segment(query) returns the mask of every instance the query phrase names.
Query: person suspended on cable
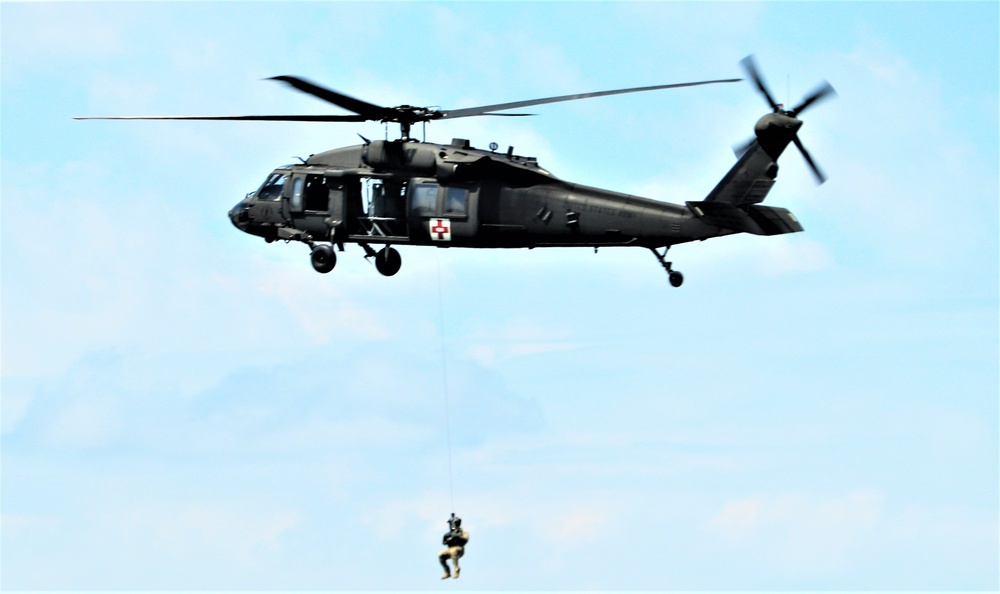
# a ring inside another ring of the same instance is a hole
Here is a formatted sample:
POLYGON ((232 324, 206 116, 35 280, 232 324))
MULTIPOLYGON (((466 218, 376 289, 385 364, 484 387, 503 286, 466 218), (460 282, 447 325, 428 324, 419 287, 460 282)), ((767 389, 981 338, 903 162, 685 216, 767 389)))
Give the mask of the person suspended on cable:
POLYGON ((448 520, 449 530, 443 537, 443 543, 446 547, 439 555, 439 560, 444 569, 444 574, 441 579, 446 579, 450 577, 458 578, 460 573, 459 560, 464 554, 464 548, 469 539, 469 535, 467 531, 461 528, 461 518, 456 517, 453 512, 448 520), (453 576, 448 564, 450 558, 454 568, 453 576))

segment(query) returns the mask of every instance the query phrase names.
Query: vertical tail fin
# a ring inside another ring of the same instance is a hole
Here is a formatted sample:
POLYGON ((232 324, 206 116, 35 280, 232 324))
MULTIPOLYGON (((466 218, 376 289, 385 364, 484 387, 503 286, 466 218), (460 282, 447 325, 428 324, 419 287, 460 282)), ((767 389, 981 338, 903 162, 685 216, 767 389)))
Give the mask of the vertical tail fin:
POLYGON ((744 151, 737 162, 708 195, 705 202, 718 202, 740 206, 759 203, 763 201, 774 184, 778 168, 774 157, 762 148, 757 140, 754 140, 744 151))
POLYGON ((770 138, 767 147, 762 147, 759 140, 754 140, 747 146, 737 162, 709 194, 704 201, 686 203, 693 213, 705 222, 724 229, 760 235, 773 235, 803 231, 802 226, 791 212, 786 209, 759 205, 774 185, 778 167, 775 160, 788 144, 788 140, 770 138))

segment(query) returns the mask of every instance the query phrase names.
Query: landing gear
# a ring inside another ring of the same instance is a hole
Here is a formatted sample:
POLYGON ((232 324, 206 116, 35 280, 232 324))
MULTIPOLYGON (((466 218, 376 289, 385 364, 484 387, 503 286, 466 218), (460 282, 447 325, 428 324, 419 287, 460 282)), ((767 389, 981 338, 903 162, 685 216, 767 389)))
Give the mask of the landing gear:
POLYGON ((683 283, 684 277, 680 272, 672 269, 672 263, 665 260, 669 247, 670 246, 666 246, 662 255, 653 248, 649 248, 666 271, 667 271, 670 284, 674 287, 680 287, 683 283))
POLYGON ((324 274, 332 271, 336 264, 336 255, 331 246, 327 245, 316 245, 311 252, 311 262, 313 267, 316 271, 324 274))
MULTIPOLYGON (((376 252, 371 246, 365 243, 358 243, 366 252, 366 259, 373 259, 377 270, 384 276, 393 276, 400 270, 402 262, 399 252, 387 244, 376 252)), ((334 269, 337 259, 333 245, 312 243, 312 241, 302 240, 307 242, 311 248, 310 260, 313 267, 319 273, 329 273, 334 269)))
POLYGON ((401 257, 397 250, 387 245, 376 253, 375 258, 375 266, 380 273, 385 276, 391 276, 397 273, 401 267, 401 257))
POLYGON ((368 244, 359 242, 359 244, 364 250, 366 254, 365 258, 368 259, 374 258, 376 268, 383 276, 391 276, 397 273, 401 267, 401 257, 397 250, 387 245, 377 252, 368 244))

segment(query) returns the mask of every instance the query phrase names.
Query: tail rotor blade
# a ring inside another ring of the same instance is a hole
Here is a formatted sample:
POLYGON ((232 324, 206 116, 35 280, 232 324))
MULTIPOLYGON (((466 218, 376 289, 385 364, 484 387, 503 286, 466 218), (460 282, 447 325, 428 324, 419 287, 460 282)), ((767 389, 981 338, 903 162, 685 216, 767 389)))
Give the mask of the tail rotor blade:
POLYGON ((775 112, 779 111, 779 104, 775 101, 757 68, 752 54, 744 58, 740 63, 744 70, 775 112))
POLYGON ((801 153, 812 171, 819 185, 823 184, 827 178, 814 161, 809 153, 801 142, 797 135, 792 140, 801 153))
POLYGON ((808 107, 817 102, 830 97, 838 95, 835 90, 829 82, 824 81, 820 85, 809 94, 798 106, 791 110, 791 116, 796 117, 808 107))

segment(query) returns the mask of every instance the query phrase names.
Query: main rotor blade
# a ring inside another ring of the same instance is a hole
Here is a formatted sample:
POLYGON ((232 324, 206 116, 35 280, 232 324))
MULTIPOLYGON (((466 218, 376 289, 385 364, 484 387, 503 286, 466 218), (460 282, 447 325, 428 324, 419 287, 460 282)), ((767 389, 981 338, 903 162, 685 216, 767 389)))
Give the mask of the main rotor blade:
POLYGON ((793 137, 793 141, 807 162, 816 178, 818 184, 823 184, 827 178, 815 163, 812 158, 799 139, 797 135, 793 137))
POLYGON ((752 80, 775 112, 779 111, 779 104, 773 98, 768 88, 756 66, 754 56, 751 54, 744 58, 740 63, 750 79, 752 80))
POLYGON ((814 103, 822 100, 828 97, 832 97, 837 95, 836 91, 829 82, 824 81, 815 89, 797 106, 791 110, 791 116, 796 117, 808 107, 814 103))
POLYGON ((380 120, 392 114, 393 110, 366 102, 317 85, 301 78, 290 76, 278 76, 267 79, 284 82, 296 89, 363 116, 369 120, 380 120))
POLYGON ((640 92, 664 89, 723 83, 731 83, 740 81, 742 79, 724 79, 707 81, 662 85, 577 94, 514 102, 452 110, 442 110, 440 119, 456 118, 483 115, 502 115, 491 113, 498 111, 523 107, 552 103, 619 94, 640 92))
POLYGON ((361 122, 366 121, 366 117, 359 115, 249 115, 245 116, 96 116, 74 117, 75 120, 211 120, 234 121, 252 120, 257 121, 291 121, 314 122, 361 122))

